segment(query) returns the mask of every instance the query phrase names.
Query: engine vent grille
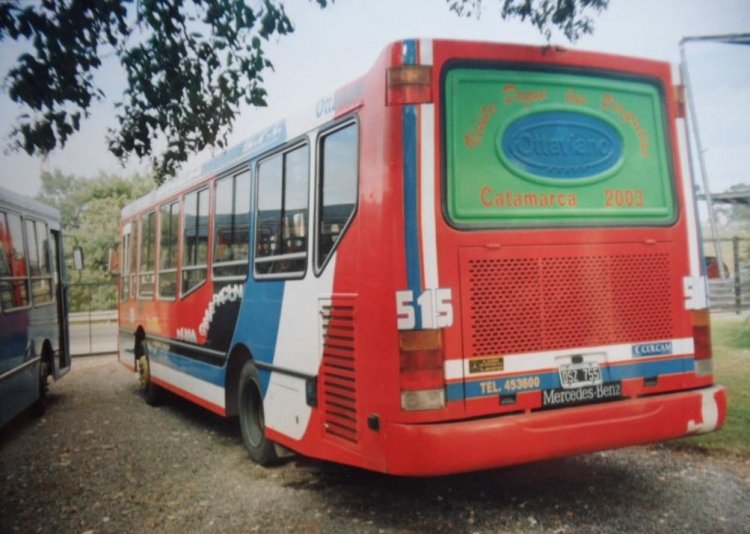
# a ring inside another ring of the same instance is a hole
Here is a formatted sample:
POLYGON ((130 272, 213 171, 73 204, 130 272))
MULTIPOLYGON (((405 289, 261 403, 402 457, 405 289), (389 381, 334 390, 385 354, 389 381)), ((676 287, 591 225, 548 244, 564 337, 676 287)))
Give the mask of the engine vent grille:
POLYGON ((331 437, 342 440, 350 445, 358 443, 356 388, 355 329, 355 299, 351 297, 336 297, 320 301, 322 356, 322 364, 319 378, 321 385, 321 406, 323 414, 324 432, 331 437))
POLYGON ((646 254, 608 254, 510 258, 464 257, 462 273, 464 292, 463 313, 470 335, 466 336, 464 349, 467 356, 520 353, 670 338, 674 329, 671 310, 673 293, 670 277, 670 256, 668 252, 646 254))

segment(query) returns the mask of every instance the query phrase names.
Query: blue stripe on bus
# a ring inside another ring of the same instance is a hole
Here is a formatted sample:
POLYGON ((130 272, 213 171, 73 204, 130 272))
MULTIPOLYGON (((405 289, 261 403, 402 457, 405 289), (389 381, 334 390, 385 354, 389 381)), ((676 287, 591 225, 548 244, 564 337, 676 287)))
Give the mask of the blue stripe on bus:
POLYGON ((417 64, 417 41, 413 39, 408 40, 404 40, 403 43, 402 56, 402 60, 403 64, 417 64))
MULTIPOLYGON (((254 360, 265 364, 272 365, 274 361, 275 350, 279 333, 282 307, 285 285, 284 281, 265 280, 261 282, 253 280, 251 275, 245 285, 245 290, 232 343, 232 347, 239 343, 248 347, 254 360)), ((266 393, 271 373, 259 370, 262 394, 266 393)))
MULTIPOLYGON (((417 138, 418 134, 417 107, 413 105, 403 106, 402 116, 403 140, 404 149, 403 158, 405 237, 405 252, 408 288, 413 292, 414 300, 422 294, 422 282, 421 263, 419 243, 419 216, 417 200, 418 190, 417 184, 418 174, 418 147, 417 138)), ((402 56, 403 64, 417 64, 417 48, 415 40, 406 40, 403 44, 402 56)), ((421 307, 415 305, 415 329, 422 329, 421 307)))
MULTIPOLYGON (((253 275, 254 267, 251 259, 248 278, 244 285, 244 292, 230 347, 234 347, 239 344, 243 345, 249 349, 253 360, 273 366, 276 346, 279 334, 285 286, 284 280, 255 280, 253 275)), ((250 246, 251 251, 256 249, 255 237, 256 211, 252 207, 249 222, 250 246)), ((261 394, 265 396, 270 380, 270 372, 258 368, 258 373, 261 384, 261 394)), ((255 206, 254 191, 251 187, 251 194, 250 205, 255 206)), ((286 135, 286 130, 284 126, 282 135, 286 135)))
MULTIPOLYGON (((405 106, 402 114, 403 120, 404 158, 403 164, 404 188, 405 248, 408 287, 413 293, 415 300, 422 294, 421 281, 421 264, 418 233, 417 178, 417 117, 416 106, 405 106)), ((415 329, 420 329, 422 324, 421 315, 421 307, 415 305, 416 317, 415 329)))
POLYGON ((149 358, 154 362, 159 363, 172 369, 203 381, 223 388, 225 380, 226 368, 213 365, 191 358, 185 357, 159 347, 159 343, 151 343, 149 346, 149 358))
MULTIPOLYGON (((481 379, 449 384, 446 389, 446 397, 448 401, 453 401, 491 396, 497 394, 496 392, 509 394, 522 392, 557 388, 561 387, 557 371, 542 373, 531 373, 510 377, 481 379), (534 386, 526 389, 508 388, 507 384, 509 380, 528 384, 529 380, 523 379, 531 379, 534 386), (495 387, 484 386, 486 391, 491 389, 492 393, 483 393, 482 383, 493 382, 495 387), (539 385, 534 384, 533 380, 539 377, 539 385)), ((619 365, 603 368, 605 382, 618 381, 626 379, 689 372, 694 371, 694 359, 692 357, 619 365)))

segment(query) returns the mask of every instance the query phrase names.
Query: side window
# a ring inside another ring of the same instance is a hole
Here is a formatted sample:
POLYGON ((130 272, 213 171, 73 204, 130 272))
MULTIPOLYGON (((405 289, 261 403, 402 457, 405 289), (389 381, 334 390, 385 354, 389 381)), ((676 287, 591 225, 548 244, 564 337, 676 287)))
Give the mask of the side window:
MULTIPOLYGON (((40 286, 43 290, 40 294, 45 299, 44 302, 52 302, 54 299, 54 292, 53 275, 55 271, 52 259, 51 250, 54 246, 51 240, 48 224, 37 222, 37 230, 38 242, 40 246, 41 270, 41 282, 40 286)), ((32 280, 32 287, 34 283, 32 280)))
POLYGON ((258 168, 258 205, 255 247, 255 273, 260 276, 271 276, 279 274, 283 276, 304 274, 307 261, 307 242, 309 213, 308 200, 309 168, 309 147, 304 145, 274 156, 261 162, 258 168))
POLYGON ((121 289, 120 293, 122 303, 131 298, 130 281, 132 272, 134 268, 134 260, 132 256, 135 252, 131 245, 134 241, 132 234, 132 223, 126 223, 123 227, 122 233, 121 248, 122 257, 121 260, 121 289))
POLYGON ((136 297, 137 285, 137 258, 138 248, 136 220, 128 224, 132 227, 129 240, 129 265, 128 269, 129 289, 129 298, 133 299, 136 297))
POLYGON ((208 242, 209 222, 208 218, 209 196, 208 188, 204 188, 184 195, 183 206, 182 241, 181 295, 185 295, 196 288, 206 280, 207 274, 208 242))
POLYGON ((169 298, 175 298, 177 290, 177 256, 178 222, 179 213, 177 201, 160 206, 160 236, 159 259, 158 293, 160 297, 169 298))
POLYGON ((156 212, 153 211, 141 216, 139 224, 140 250, 139 275, 139 296, 147 298, 154 296, 154 279, 155 257, 156 233, 156 212))
POLYGON ((49 251, 49 235, 46 223, 25 219, 29 270, 31 277, 31 287, 32 301, 35 305, 48 303, 53 300, 52 287, 52 275, 50 270, 49 251))
POLYGON ((20 216, 15 214, 0 212, 0 303, 4 311, 28 306, 30 302, 28 272, 25 252, 23 228, 20 216))
POLYGON ((217 180, 215 195, 213 276, 217 279, 242 278, 246 277, 249 254, 249 220, 250 198, 250 175, 249 170, 244 170, 240 173, 217 180))
POLYGON ((318 221, 317 228, 316 269, 321 270, 332 254, 343 234, 356 208, 358 176, 358 131, 356 123, 352 123, 321 137, 319 145, 319 172, 317 198, 318 221))
POLYGON ((27 262, 29 274, 33 277, 38 277, 40 273, 40 263, 38 246, 36 237, 35 222, 25 218, 27 251, 27 262))

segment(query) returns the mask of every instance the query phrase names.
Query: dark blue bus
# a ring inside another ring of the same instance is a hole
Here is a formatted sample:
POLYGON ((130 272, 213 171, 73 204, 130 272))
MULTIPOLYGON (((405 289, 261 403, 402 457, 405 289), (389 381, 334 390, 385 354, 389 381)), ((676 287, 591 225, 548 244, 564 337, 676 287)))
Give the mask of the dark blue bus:
POLYGON ((42 409, 49 381, 58 379, 70 370, 69 340, 61 224, 58 210, 39 202, 0 188, 0 427, 31 406, 42 409))

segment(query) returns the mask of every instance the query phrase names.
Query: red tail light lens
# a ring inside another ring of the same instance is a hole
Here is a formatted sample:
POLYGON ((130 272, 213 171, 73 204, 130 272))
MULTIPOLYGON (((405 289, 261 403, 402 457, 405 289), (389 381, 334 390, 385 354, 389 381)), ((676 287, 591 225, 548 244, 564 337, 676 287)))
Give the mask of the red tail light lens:
POLYGON ((702 310, 693 312, 693 334, 694 344, 695 374, 699 376, 708 376, 713 374, 710 322, 710 315, 708 310, 702 310))
POLYGON ((431 351, 418 351, 406 353, 401 353, 400 368, 401 374, 401 378, 400 382, 402 390, 434 389, 443 386, 444 378, 442 356, 439 350, 431 351))
POLYGON ((404 331, 399 333, 400 349, 400 378, 401 400, 402 409, 407 411, 443 408, 445 403, 444 387, 445 385, 440 330, 420 330, 418 331, 404 331))
POLYGON ((710 315, 708 310, 701 310, 693 313, 693 327, 694 349, 694 356, 696 360, 703 360, 712 358, 711 336, 710 325, 710 315))

